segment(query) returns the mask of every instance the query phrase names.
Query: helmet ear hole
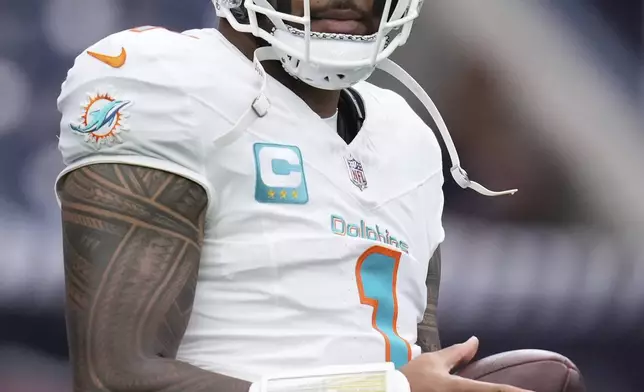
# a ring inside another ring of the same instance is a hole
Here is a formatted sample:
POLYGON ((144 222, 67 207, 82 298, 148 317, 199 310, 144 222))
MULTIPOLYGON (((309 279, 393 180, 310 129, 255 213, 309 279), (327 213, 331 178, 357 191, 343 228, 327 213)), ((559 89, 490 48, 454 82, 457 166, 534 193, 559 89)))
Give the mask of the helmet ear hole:
POLYGON ((345 78, 345 75, 343 74, 337 74, 336 76, 341 80, 345 78))
POLYGON ((242 24, 248 24, 249 22, 249 18, 247 9, 242 4, 239 6, 230 8, 230 11, 233 16, 237 21, 238 22, 242 24))

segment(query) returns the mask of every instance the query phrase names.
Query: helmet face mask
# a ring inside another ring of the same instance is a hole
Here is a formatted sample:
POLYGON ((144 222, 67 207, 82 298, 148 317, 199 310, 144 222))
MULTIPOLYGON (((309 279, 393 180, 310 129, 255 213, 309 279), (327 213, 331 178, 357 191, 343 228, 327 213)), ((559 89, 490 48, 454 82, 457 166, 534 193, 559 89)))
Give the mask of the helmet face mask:
POLYGON ((369 77, 376 67, 378 63, 389 57, 394 50, 405 43, 410 33, 413 21, 417 18, 422 0, 379 0, 382 4, 374 4, 375 12, 381 15, 377 32, 369 35, 359 35, 319 32, 311 31, 312 18, 310 0, 303 0, 303 15, 299 16, 277 10, 266 0, 245 0, 242 5, 239 0, 213 0, 219 17, 225 17, 235 30, 246 33, 250 33, 268 42, 276 53, 286 71, 292 76, 316 88, 335 90, 348 87, 369 77))

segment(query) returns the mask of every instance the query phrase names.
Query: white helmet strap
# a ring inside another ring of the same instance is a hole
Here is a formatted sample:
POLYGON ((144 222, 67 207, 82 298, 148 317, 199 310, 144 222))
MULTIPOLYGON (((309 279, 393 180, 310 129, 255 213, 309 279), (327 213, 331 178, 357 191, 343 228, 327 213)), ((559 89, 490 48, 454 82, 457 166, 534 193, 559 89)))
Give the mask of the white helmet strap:
POLYGON ((427 110, 435 122, 448 151, 452 165, 450 171, 456 183, 463 188, 470 188, 483 195, 488 196, 512 195, 519 190, 513 189, 499 192, 491 191, 480 184, 470 180, 466 172, 461 166, 459 157, 455 146, 444 121, 439 111, 429 96, 417 82, 401 67, 389 59, 386 59, 378 64, 378 68, 395 78, 411 91, 423 105, 427 110))

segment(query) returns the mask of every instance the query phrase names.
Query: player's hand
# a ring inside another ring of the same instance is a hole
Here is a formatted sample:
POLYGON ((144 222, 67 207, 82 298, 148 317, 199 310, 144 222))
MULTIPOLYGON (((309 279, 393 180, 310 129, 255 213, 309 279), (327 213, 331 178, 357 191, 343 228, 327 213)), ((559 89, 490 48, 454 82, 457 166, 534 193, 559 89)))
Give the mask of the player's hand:
POLYGON ((474 357, 478 349, 479 342, 475 336, 465 342, 435 352, 423 354, 411 361, 406 365, 399 369, 407 378, 411 387, 411 392, 530 392, 525 390, 511 386, 488 383, 466 379, 449 373, 455 368, 469 363, 474 357))

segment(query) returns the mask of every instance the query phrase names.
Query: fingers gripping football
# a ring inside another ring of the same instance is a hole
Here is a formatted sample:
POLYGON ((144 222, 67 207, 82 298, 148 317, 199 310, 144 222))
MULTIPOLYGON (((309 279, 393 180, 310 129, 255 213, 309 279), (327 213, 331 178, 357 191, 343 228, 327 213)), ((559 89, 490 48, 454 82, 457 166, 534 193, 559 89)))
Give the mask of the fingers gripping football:
POLYGON ((399 370, 408 378, 412 392, 526 392, 526 390, 508 385, 495 384, 477 380, 468 379, 449 373, 455 368, 467 364, 476 354, 478 347, 478 340, 474 337, 463 343, 452 346, 436 352, 423 354, 411 361, 399 370))

